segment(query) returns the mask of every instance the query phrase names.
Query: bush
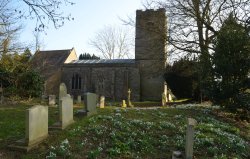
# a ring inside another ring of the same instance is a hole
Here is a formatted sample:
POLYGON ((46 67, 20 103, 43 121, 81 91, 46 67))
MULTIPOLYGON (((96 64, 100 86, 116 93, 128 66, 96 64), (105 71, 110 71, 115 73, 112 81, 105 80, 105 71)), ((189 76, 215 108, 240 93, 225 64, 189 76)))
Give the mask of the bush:
POLYGON ((29 70, 26 72, 22 73, 20 77, 19 78, 18 82, 19 84, 17 88, 18 90, 18 94, 22 97, 38 97, 42 94, 43 84, 43 80, 39 74, 39 73, 33 70, 29 70))
POLYGON ((23 54, 13 53, 15 54, 7 53, 5 54, 1 57, 0 62, 0 78, 2 85, 4 89, 4 96, 11 97, 11 96, 30 97, 36 97, 40 96, 43 88, 43 80, 40 75, 31 68, 30 68, 29 64, 29 60, 31 55, 29 51, 27 49, 23 54))
POLYGON ((187 58, 183 58, 178 61, 174 62, 175 63, 171 66, 167 66, 165 75, 164 76, 167 83, 173 94, 178 98, 189 98, 198 99, 199 95, 198 80, 197 65, 196 67, 197 63, 195 60, 191 60, 187 58))

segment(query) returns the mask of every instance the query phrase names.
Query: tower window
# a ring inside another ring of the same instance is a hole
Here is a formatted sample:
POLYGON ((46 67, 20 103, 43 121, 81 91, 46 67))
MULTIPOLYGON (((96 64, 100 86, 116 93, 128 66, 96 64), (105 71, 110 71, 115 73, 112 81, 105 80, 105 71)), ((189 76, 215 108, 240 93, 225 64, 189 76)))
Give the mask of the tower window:
POLYGON ((73 74, 72 81, 72 89, 81 89, 81 77, 77 74, 73 74))

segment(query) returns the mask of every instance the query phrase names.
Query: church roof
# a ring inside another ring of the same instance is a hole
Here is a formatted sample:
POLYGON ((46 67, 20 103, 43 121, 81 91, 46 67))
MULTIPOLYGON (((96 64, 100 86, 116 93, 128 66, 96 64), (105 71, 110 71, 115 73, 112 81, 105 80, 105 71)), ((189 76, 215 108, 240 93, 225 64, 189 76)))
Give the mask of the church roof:
POLYGON ((135 59, 94 59, 94 60, 92 59, 90 60, 75 60, 70 63, 73 64, 135 64, 135 59))
POLYGON ((61 79, 61 68, 65 62, 69 61, 71 60, 70 56, 72 56, 75 60, 74 56, 75 52, 73 47, 72 49, 58 50, 38 51, 35 53, 31 60, 31 64, 33 68, 37 70, 44 78, 46 82, 46 90, 45 90, 47 94, 57 94, 59 89, 58 89, 61 79))
POLYGON ((71 53, 73 49, 67 49, 63 50, 55 50, 41 51, 37 51, 34 55, 31 60, 31 64, 33 68, 40 72, 45 78, 46 79, 53 75, 56 72, 61 70, 61 67, 68 58, 71 53))
POLYGON ((64 50, 55 50, 41 51, 37 51, 31 61, 34 67, 39 66, 40 66, 45 63, 51 65, 56 66, 62 65, 66 60, 70 54, 72 50, 73 49, 68 49, 64 50))

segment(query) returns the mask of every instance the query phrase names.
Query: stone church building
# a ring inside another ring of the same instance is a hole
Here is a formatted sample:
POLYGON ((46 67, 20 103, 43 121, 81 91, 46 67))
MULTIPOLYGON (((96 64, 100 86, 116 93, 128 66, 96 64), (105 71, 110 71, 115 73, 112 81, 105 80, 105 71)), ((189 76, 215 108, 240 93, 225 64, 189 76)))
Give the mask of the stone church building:
POLYGON ((44 89, 45 95, 55 94, 58 95, 59 85, 62 81, 66 84, 68 93, 74 96, 74 98, 87 92, 92 92, 100 95, 104 95, 107 99, 119 101, 127 98, 128 89, 132 89, 131 98, 134 101, 158 101, 162 99, 162 93, 167 91, 163 76, 166 64, 166 17, 164 9, 159 9, 157 10, 144 10, 146 11, 138 10, 136 12, 136 26, 135 49, 135 59, 111 59, 89 60, 79 60, 74 49, 64 50, 38 51, 35 54, 32 60, 33 67, 40 71, 45 79, 45 85, 44 89))

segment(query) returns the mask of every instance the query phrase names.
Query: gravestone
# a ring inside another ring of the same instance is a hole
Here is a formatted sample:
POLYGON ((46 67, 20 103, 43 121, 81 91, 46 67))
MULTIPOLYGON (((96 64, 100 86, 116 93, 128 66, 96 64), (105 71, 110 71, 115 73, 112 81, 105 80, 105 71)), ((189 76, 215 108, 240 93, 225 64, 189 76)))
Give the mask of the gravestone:
POLYGON ((126 108, 127 106, 126 101, 124 100, 122 100, 122 108, 126 108))
POLYGON ((48 99, 46 95, 43 94, 41 97, 41 103, 43 104, 47 104, 48 103, 48 99))
POLYGON ((173 101, 173 98, 171 94, 169 92, 168 97, 168 99, 169 101, 173 101))
POLYGON ((4 102, 4 96, 2 94, 0 98, 2 99, 0 99, 0 103, 3 104, 4 102))
POLYGON ((61 98, 67 95, 67 88, 65 84, 66 83, 61 83, 59 87, 59 102, 61 98))
POLYGON ((131 102, 131 93, 132 93, 131 89, 128 89, 128 94, 127 101, 128 105, 127 103, 128 107, 133 107, 133 104, 131 102))
POLYGON ((182 152, 180 151, 173 151, 172 155, 172 159, 182 159, 183 157, 182 156, 182 152))
POLYGON ((101 96, 100 99, 100 108, 104 108, 105 104, 105 96, 101 96))
POLYGON ((93 114, 97 112, 96 110, 97 100, 97 95, 93 93, 87 93, 85 94, 84 95, 84 100, 85 110, 87 114, 88 115, 89 115, 93 114))
POLYGON ((77 103, 80 104, 81 102, 81 96, 79 94, 77 97, 77 103))
POLYGON ((50 127, 49 128, 50 130, 55 129, 59 129, 63 130, 64 129, 71 124, 74 123, 73 116, 73 100, 69 94, 66 96, 62 97, 60 101, 59 102, 59 122, 57 122, 50 127))
POLYGON ((56 103, 56 96, 54 95, 49 95, 49 105, 55 105, 56 103))
POLYGON ((166 95, 163 91, 162 96, 162 106, 166 106, 167 100, 166 95))
POLYGON ((10 148, 15 149, 28 151, 35 147, 39 144, 45 139, 47 138, 48 134, 48 107, 39 105, 36 105, 26 110, 26 120, 25 135, 25 139, 19 140, 14 143, 14 144, 9 146, 10 148))
POLYGON ((194 136, 194 128, 197 123, 197 121, 191 118, 188 118, 188 122, 186 134, 186 140, 185 151, 185 155, 186 159, 192 159, 193 157, 193 152, 194 136))

